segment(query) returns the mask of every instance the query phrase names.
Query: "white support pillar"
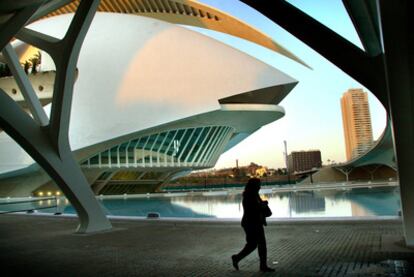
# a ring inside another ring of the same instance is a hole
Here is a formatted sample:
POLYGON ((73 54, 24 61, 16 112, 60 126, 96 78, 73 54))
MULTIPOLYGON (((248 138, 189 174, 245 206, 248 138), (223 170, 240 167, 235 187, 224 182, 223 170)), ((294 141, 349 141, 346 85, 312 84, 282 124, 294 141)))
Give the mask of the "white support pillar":
POLYGON ((162 141, 158 150, 157 151, 157 167, 161 167, 160 160, 160 155, 161 151, 165 144, 165 142, 169 133, 170 132, 166 132, 164 137, 162 141))
POLYGON ((83 174, 70 149, 65 153, 58 155, 47 133, 11 99, 2 91, 0 94, 0 126, 28 152, 33 158, 51 177, 69 200, 77 212, 80 223, 77 231, 81 233, 93 232, 110 229, 111 225, 104 214, 83 174))
POLYGON ((129 167, 129 154, 128 149, 131 143, 131 141, 129 141, 125 149, 125 166, 128 167, 129 167))
MULTIPOLYGON (((79 5, 66 34, 62 40, 57 39, 35 31, 23 28, 29 19, 35 21, 34 14, 45 1, 34 1, 25 8, 19 9, 13 17, 9 18, 7 22, 3 23, 0 29, 0 49, 3 49, 13 36, 48 52, 54 60, 56 67, 56 76, 53 93, 52 107, 50 121, 47 126, 42 126, 44 122, 40 110, 35 110, 34 114, 38 115, 40 124, 27 115, 4 91, 0 89, 0 127, 18 143, 44 169, 60 188, 76 210, 80 223, 77 232, 84 233, 106 230, 112 227, 96 199, 71 150, 68 137, 70 116, 77 60, 84 39, 99 4, 99 0, 82 0, 79 5)), ((15 78, 20 81, 29 96, 33 96, 29 87, 24 84, 25 77, 16 64, 10 49, 5 49, 4 53, 9 56, 9 66, 14 69, 15 78)), ((36 101, 32 99, 33 109, 36 109, 36 101)), ((64 1, 53 1, 59 3, 63 5, 64 1)))
MULTIPOLYGON (((143 146, 142 151, 142 166, 145 167, 146 167, 145 154, 145 150, 146 152, 145 148, 149 141, 151 136, 148 136, 146 141, 143 146)), ((135 159, 135 164, 136 166, 137 162, 135 159)))
POLYGON ((152 169, 153 165, 153 151, 154 147, 158 144, 157 143, 160 133, 159 132, 156 136, 156 137, 153 143, 150 148, 149 153, 150 151, 150 166, 152 169))
POLYGON ((346 179, 346 182, 349 182, 349 174, 352 172, 353 168, 349 168, 351 169, 347 168, 342 169, 340 168, 335 168, 345 175, 346 179))
POLYGON ((2 52, 4 57, 6 61, 9 66, 12 73, 15 78, 16 83, 17 83, 26 102, 35 120, 42 126, 46 126, 49 124, 49 120, 31 84, 29 79, 21 66, 17 56, 13 48, 8 43, 2 52))

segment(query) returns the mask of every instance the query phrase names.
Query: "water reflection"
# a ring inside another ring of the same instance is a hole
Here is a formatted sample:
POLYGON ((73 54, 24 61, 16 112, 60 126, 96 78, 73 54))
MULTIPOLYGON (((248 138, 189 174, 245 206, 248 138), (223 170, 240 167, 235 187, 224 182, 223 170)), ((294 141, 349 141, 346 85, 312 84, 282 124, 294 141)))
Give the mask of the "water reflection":
MULTIPOLYGON (((265 196, 273 213, 272 218, 305 217, 333 217, 383 216, 396 215, 400 209, 399 191, 397 187, 369 188, 327 190, 292 192, 266 193, 265 196)), ((175 196, 172 194, 168 197, 159 197, 123 198, 99 200, 107 215, 140 216, 145 216, 150 212, 158 212, 163 217, 186 217, 203 218, 207 217, 218 218, 241 218, 243 211, 241 204, 242 196, 240 192, 216 192, 209 195, 193 194, 175 196)), ((64 213, 75 213, 73 207, 66 201, 59 201, 59 209, 64 213)), ((48 201, 29 203, 34 209, 49 205, 48 201)), ((56 209, 40 210, 55 213, 56 209)))
MULTIPOLYGON (((137 216, 144 217, 151 212, 158 212, 163 217, 192 217, 196 218, 215 217, 214 214, 199 212, 193 209, 173 203, 170 198, 164 198, 153 197, 149 198, 138 198, 130 199, 126 198, 118 199, 109 199, 101 200, 101 205, 107 215, 124 216, 137 216)), ((64 208, 64 213, 75 213, 75 209, 69 205, 64 208)))
POLYGON ((198 213, 207 214, 219 218, 241 218, 243 213, 243 209, 241 203, 242 198, 241 194, 230 194, 226 195, 221 195, 209 196, 197 195, 177 197, 172 197, 172 203, 179 206, 189 208, 198 213))
POLYGON ((375 189, 363 188, 359 188, 361 189, 356 189, 345 192, 343 195, 336 195, 335 199, 339 199, 343 201, 351 201, 353 212, 352 216, 375 215, 396 215, 400 209, 400 201, 399 192, 398 188, 379 188, 375 189))
POLYGON ((289 198, 289 206, 290 210, 291 210, 297 214, 303 213, 314 212, 321 212, 325 211, 325 198, 317 195, 312 191, 306 191, 304 192, 300 192, 291 194, 289 198))
MULTIPOLYGON (((370 189, 360 188, 348 190, 339 189, 335 190, 309 191, 275 193, 265 194, 273 213, 272 218, 301 217, 333 217, 382 216, 397 215, 400 205, 400 201, 398 188, 391 187, 370 189)), ((212 215, 218 218, 241 218, 243 211, 241 205, 241 194, 229 194, 230 195, 172 197, 172 203, 189 208, 199 213, 212 215)))

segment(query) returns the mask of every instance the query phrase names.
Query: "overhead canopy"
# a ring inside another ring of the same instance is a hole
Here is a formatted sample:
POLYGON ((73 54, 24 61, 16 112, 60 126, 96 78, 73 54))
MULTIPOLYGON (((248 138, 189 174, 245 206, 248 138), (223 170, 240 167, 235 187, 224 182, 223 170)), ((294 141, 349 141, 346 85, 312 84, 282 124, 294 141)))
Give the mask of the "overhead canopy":
POLYGON ((390 167, 396 170, 396 163, 395 159, 393 146, 391 125, 388 119, 386 127, 381 137, 378 139, 376 144, 369 150, 365 153, 360 156, 345 163, 334 167, 336 168, 341 169, 346 171, 353 168, 371 165, 385 165, 390 167))
MULTIPOLYGON (((253 27, 236 18, 231 15, 203 3, 193 0, 133 0, 127 0, 123 1, 113 0, 101 0, 97 11, 103 12, 133 14, 149 17, 173 23, 204 28, 224 33, 250 41, 272 50, 293 60, 309 68, 309 66, 293 54, 271 38, 253 27)), ((47 17, 56 16, 58 15, 75 12, 80 0, 75 0, 60 8, 44 16, 47 17)))

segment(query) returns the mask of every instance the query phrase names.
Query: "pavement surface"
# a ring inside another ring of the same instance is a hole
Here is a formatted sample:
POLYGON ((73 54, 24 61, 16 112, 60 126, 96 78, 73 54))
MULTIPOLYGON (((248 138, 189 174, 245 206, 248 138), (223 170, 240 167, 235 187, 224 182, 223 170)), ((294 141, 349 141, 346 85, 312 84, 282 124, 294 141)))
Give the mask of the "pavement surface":
POLYGON ((165 221, 157 219, 145 220, 111 220, 114 227, 112 231, 83 235, 73 233, 78 223, 76 218, 57 216, 9 215, 0 215, 0 254, 1 276, 263 276, 414 276, 414 251, 405 247, 402 238, 402 226, 400 220, 363 221, 289 222, 272 222, 266 228, 269 265, 277 270, 273 273, 259 273, 259 260, 256 251, 240 262, 240 271, 236 271, 232 268, 230 256, 238 252, 244 245, 244 233, 239 224, 234 222, 197 222, 165 221))

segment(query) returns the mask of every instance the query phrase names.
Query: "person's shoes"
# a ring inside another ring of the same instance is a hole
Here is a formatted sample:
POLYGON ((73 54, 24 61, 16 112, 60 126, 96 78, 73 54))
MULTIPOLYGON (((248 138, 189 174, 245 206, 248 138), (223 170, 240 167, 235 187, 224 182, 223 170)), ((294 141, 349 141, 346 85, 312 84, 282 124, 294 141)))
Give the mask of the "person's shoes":
POLYGON ((231 257, 233 266, 236 270, 239 270, 238 264, 237 257, 236 255, 232 255, 231 257))
POLYGON ((276 270, 267 266, 262 266, 264 267, 260 267, 260 271, 263 272, 273 272, 276 270))

